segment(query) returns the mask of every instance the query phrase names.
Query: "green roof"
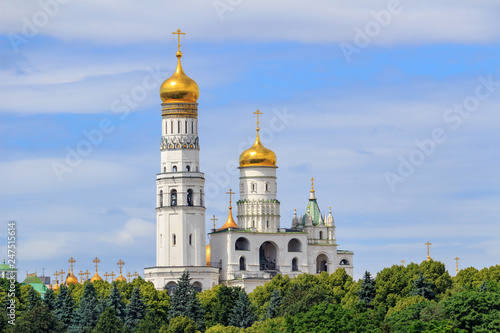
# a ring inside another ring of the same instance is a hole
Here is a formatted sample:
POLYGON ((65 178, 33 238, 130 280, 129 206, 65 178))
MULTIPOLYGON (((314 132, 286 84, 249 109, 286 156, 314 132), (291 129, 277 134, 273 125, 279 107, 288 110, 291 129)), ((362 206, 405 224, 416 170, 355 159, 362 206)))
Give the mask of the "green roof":
POLYGON ((36 276, 30 276, 32 277, 28 277, 21 283, 26 284, 43 284, 41 280, 36 276))
POLYGON ((5 264, 5 258, 3 261, 3 264, 0 265, 0 271, 5 270, 7 270, 12 271, 12 270, 16 271, 18 269, 12 268, 11 267, 11 266, 7 264, 5 264))
POLYGON ((317 203, 316 198, 310 198, 305 212, 302 219, 302 225, 305 225, 306 220, 308 212, 311 216, 312 220, 312 224, 315 226, 321 224, 325 224, 324 218, 321 214, 319 207, 317 203))

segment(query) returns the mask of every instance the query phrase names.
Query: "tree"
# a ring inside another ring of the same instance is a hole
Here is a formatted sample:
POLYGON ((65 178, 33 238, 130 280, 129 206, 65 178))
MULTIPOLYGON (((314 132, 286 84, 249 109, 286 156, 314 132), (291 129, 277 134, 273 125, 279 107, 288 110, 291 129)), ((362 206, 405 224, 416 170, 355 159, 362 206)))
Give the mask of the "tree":
POLYGON ((211 310, 212 312, 212 317, 211 322, 207 322, 207 326, 212 326, 217 324, 221 324, 225 326, 229 326, 229 318, 232 310, 236 304, 240 293, 242 289, 239 287, 229 287, 222 285, 218 290, 216 294, 215 301, 211 310))
POLYGON ((53 290, 52 289, 48 289, 45 294, 44 296, 43 303, 45 305, 49 308, 50 311, 52 311, 55 309, 56 303, 56 298, 53 290))
POLYGON ((233 308, 229 322, 229 325, 244 328, 250 327, 254 323, 256 318, 254 310, 246 292, 242 289, 239 294, 239 297, 234 308, 233 308))
POLYGON ((360 289, 358 290, 359 300, 362 303, 371 308, 371 304, 375 296, 375 282, 372 278, 370 273, 366 270, 365 273, 361 283, 360 289))
POLYGON ((160 328, 164 325, 166 324, 162 318, 157 312, 151 310, 147 312, 145 317, 140 321, 136 328, 135 333, 155 333, 159 332, 160 328))
POLYGON ((23 333, 33 333, 48 332, 55 333, 64 332, 64 325, 56 319, 52 312, 47 307, 42 305, 39 305, 27 311, 24 311, 20 316, 16 318, 15 325, 10 327, 8 332, 23 333))
POLYGON ((488 291, 488 285, 487 281, 483 281, 483 282, 479 288, 480 293, 481 292, 485 292, 488 291))
POLYGON ((277 289, 275 289, 272 294, 271 297, 268 308, 267 309, 266 318, 274 318, 277 316, 281 306, 282 302, 282 297, 280 291, 277 289))
POLYGON ((204 312, 200 302, 197 296, 197 292, 190 282, 189 272, 185 270, 178 282, 171 299, 171 306, 169 310, 169 320, 176 317, 185 316, 193 320, 197 323, 199 329, 201 329, 205 326, 204 317, 204 312))
POLYGON ((67 287, 62 284, 59 290, 59 294, 56 301, 55 306, 54 314, 57 320, 62 321, 64 329, 68 329, 72 322, 74 302, 71 296, 67 287))
POLYGON ((98 301, 93 284, 89 282, 85 284, 83 294, 78 306, 74 313, 73 321, 70 327, 70 332, 83 332, 88 329, 93 329, 96 324, 99 320, 100 314, 98 310, 98 301))
POLYGON ((114 309, 108 307, 101 315, 93 331, 91 332, 100 333, 118 333, 122 331, 123 324, 120 319, 116 315, 114 309))
POLYGON ((141 297, 139 287, 134 287, 130 300, 126 307, 125 314, 125 325, 132 330, 134 330, 141 320, 145 317, 146 313, 146 306, 144 302, 141 297))
POLYGON ((419 295, 424 297, 428 299, 432 299, 435 297, 435 293, 432 289, 432 284, 431 282, 427 282, 426 278, 423 276, 422 272, 420 272, 418 277, 414 281, 414 289, 413 289, 411 294, 414 295, 419 295))
POLYGON ((29 289, 26 301, 26 309, 29 310, 30 310, 41 305, 42 301, 40 295, 34 288, 30 286, 30 289, 29 289))
POLYGON ((163 327, 160 331, 160 333, 196 333, 197 331, 197 325, 195 321, 185 316, 178 316, 180 317, 175 317, 171 319, 169 323, 168 328, 164 329, 163 327))
POLYGON ((115 314, 120 320, 124 321, 125 313, 125 306, 123 302, 122 296, 119 290, 115 281, 114 281, 112 285, 114 287, 112 287, 110 295, 106 303, 106 307, 111 308, 114 310, 115 314))

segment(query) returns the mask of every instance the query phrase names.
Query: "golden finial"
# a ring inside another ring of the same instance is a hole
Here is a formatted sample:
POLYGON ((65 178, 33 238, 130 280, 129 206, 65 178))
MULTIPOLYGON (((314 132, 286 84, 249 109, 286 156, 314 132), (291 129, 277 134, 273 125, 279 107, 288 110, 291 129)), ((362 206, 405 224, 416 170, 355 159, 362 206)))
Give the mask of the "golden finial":
POLYGON ((214 214, 212 219, 209 220, 213 221, 214 231, 216 230, 216 221, 219 220, 215 218, 215 216, 214 214))
POLYGON ((259 124, 260 123, 259 119, 259 115, 260 115, 264 114, 262 113, 258 110, 255 112, 252 113, 257 115, 257 129, 256 129, 258 133, 260 131, 259 124))
POLYGON ((460 272, 459 271, 459 268, 458 263, 460 259, 459 257, 456 257, 454 258, 456 262, 456 273, 460 272))
POLYGON ((405 262, 404 258, 402 261, 401 259, 401 266, 405 267, 404 266, 405 262))
POLYGON ((231 202, 232 204, 232 194, 236 194, 234 192, 233 193, 231 188, 228 193, 227 191, 226 194, 229 194, 230 198, 229 199, 229 209, 232 209, 231 202))
POLYGON ((83 276, 84 274, 82 270, 77 274, 80 276, 80 283, 83 284, 83 276))
POLYGON ((296 208, 294 208, 294 214, 296 214, 296 208))
POLYGON ((136 270, 134 274, 133 273, 134 279, 139 277, 139 274, 137 272, 136 270))
POLYGON ((182 54, 180 50, 180 45, 181 47, 180 40, 180 35, 186 35, 186 33, 182 33, 180 29, 177 29, 177 32, 172 32, 172 34, 177 34, 178 36, 178 48, 177 55, 180 59, 180 56, 182 56, 182 54))
POLYGON ((94 258, 92 262, 95 264, 96 271, 96 275, 98 271, 98 265, 100 262, 100 261, 97 257, 95 258, 94 258))
POLYGON ((88 268, 84 273, 86 277, 86 280, 88 280, 90 275, 90 271, 89 273, 88 268))
POLYGON ((61 276, 61 282, 62 284, 64 280, 64 276, 65 272, 61 269, 59 273, 61 276))
POLYGON ((313 177, 310 179, 311 183, 311 191, 314 191, 314 180, 315 180, 313 177))
POLYGON ((68 260, 68 264, 69 263, 71 268, 70 273, 71 274, 73 274, 73 267, 75 262, 76 264, 76 260, 72 257, 68 260))
POLYGON ((57 270, 54 274, 54 275, 56 279, 56 286, 58 283, 59 272, 57 270))
POLYGON ((118 267, 119 265, 120 275, 122 275, 122 267, 125 263, 120 259, 117 263, 118 267))
POLYGON ((424 244, 427 245, 427 261, 429 261, 433 258, 430 257, 430 245, 432 245, 432 243, 428 242, 424 244))
POLYGON ((110 275, 109 276, 111 277, 111 281, 113 281, 115 276, 117 275, 112 271, 110 275))
POLYGON ((126 276, 128 278, 128 282, 130 283, 130 279, 132 276, 132 275, 129 271, 126 276))
POLYGON ((103 275, 105 278, 106 283, 107 281, 107 280, 110 275, 110 274, 107 273, 109 272, 105 272, 105 274, 103 275))

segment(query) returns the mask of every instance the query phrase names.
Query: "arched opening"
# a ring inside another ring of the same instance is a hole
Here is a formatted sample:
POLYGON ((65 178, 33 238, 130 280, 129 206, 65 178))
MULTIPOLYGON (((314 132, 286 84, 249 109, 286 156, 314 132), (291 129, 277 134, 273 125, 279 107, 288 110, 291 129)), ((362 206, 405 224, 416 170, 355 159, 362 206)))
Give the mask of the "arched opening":
POLYGON ((159 197, 159 207, 163 207, 163 190, 160 190, 159 197))
POLYGON ((163 170, 164 174, 166 171, 166 167, 164 167, 163 170))
POLYGON ((239 250, 248 251, 250 250, 250 243, 247 238, 241 237, 237 239, 235 243, 235 250, 239 250))
POLYGON ((194 134, 194 123, 192 120, 191 125, 191 133, 194 134))
POLYGON ((319 239, 322 240, 323 238, 323 231, 320 231, 319 234, 319 239))
POLYGON ((197 281, 193 283, 193 288, 198 292, 202 292, 202 284, 199 282, 197 281))
POLYGON ((251 184, 252 192, 256 192, 256 184, 254 183, 251 184))
POLYGON ((176 236, 174 233, 172 236, 172 242, 173 246, 176 246, 176 236))
POLYGON ((266 220, 266 228, 269 228, 269 222, 270 221, 266 220))
POLYGON ((170 193, 170 205, 173 206, 177 206, 177 191, 174 189, 172 189, 170 193))
POLYGON ((328 262, 328 257, 324 254, 320 254, 316 259, 316 272, 319 273, 323 272, 324 271, 328 272, 328 266, 327 268, 328 262))
POLYGON ((178 133, 180 133, 180 121, 178 121, 178 133))
POLYGON ((292 271, 298 271, 298 260, 296 257, 292 259, 292 271))
POLYGON ((260 247, 259 252, 259 256, 260 270, 276 270, 277 266, 276 265, 277 254, 277 250, 274 244, 268 241, 265 241, 260 247))
POLYGON ((246 271, 246 261, 245 257, 241 256, 243 257, 240 257, 239 262, 239 269, 244 271, 245 269, 246 271))
POLYGON ((187 121, 185 121, 185 132, 187 135, 187 121))
POLYGON ((190 167, 188 164, 186 167, 186 172, 190 172, 190 167))
POLYGON ((171 281, 167 283, 164 288, 169 296, 172 296, 177 286, 176 282, 172 281, 171 281))
POLYGON ((187 205, 189 206, 193 206, 193 191, 192 189, 188 189, 187 194, 187 205))
POLYGON ((200 206, 203 206, 203 191, 204 190, 200 189, 200 206))
POLYGON ((171 129, 170 133, 173 134, 173 121, 170 122, 171 128, 171 129))
POLYGON ((172 168, 173 173, 174 172, 177 172, 177 167, 175 164, 172 168))
POLYGON ((301 252, 301 242, 297 239, 293 238, 295 239, 291 239, 288 244, 288 252, 301 252))
POLYGON ((350 265, 349 261, 347 259, 343 259, 340 261, 340 265, 350 265))
POLYGON ((189 245, 192 245, 192 234, 190 234, 188 239, 189 245))

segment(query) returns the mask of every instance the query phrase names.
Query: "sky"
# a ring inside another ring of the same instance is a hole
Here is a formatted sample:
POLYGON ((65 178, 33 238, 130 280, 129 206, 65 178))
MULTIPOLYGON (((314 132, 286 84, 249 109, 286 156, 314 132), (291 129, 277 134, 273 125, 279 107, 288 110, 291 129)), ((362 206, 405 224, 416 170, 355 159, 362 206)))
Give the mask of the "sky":
POLYGON ((430 257, 444 263, 452 276, 455 272, 455 256, 460 258, 458 266, 482 268, 500 263, 500 158, 499 154, 500 94, 500 2, 492 0, 472 1, 457 0, 431 1, 390 0, 314 1, 213 0, 208 1, 56 0, 27 1, 1 0, 0 5, 0 195, 0 260, 7 257, 8 221, 16 221, 16 263, 21 281, 27 272, 50 275, 57 270, 68 271, 70 256, 76 259, 74 271, 94 271, 92 258, 100 258, 99 273, 118 271, 116 261, 124 260, 124 274, 155 266, 156 176, 160 169, 161 103, 158 86, 175 70, 177 37, 171 33, 180 28, 186 35, 181 38, 184 71, 200 85, 199 109, 200 163, 206 178, 206 223, 208 232, 214 214, 221 226, 227 217, 228 189, 238 189, 238 155, 254 142, 256 108, 261 111, 262 142, 278 155, 278 198, 281 203, 281 227, 290 227, 294 209, 304 214, 309 196, 310 178, 314 176, 317 201, 323 214, 332 206, 339 249, 353 250, 356 280, 367 270, 374 274, 403 260, 418 263, 426 259, 426 242, 432 242, 430 257))

